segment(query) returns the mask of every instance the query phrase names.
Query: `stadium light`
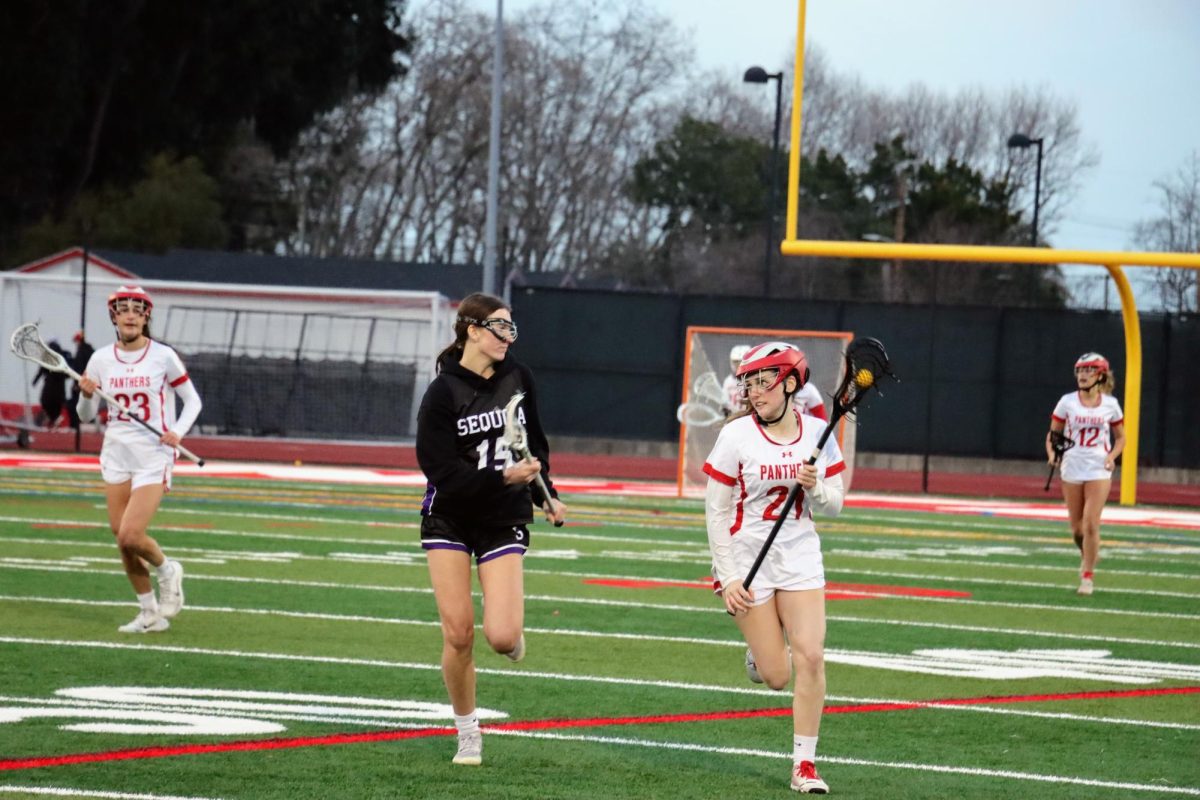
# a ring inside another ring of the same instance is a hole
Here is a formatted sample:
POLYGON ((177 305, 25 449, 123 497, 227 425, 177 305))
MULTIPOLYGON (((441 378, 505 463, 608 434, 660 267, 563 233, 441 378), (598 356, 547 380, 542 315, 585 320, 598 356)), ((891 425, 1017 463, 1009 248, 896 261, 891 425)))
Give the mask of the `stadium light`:
POLYGON ((1007 141, 1008 148, 1026 149, 1033 145, 1037 146, 1037 156, 1035 180, 1035 193, 1030 247, 1036 247, 1038 243, 1038 224, 1040 201, 1040 180, 1043 151, 1043 137, 1034 139, 1025 134, 1019 133, 1013 133, 1007 141))
POLYGON ((768 73, 762 67, 754 66, 745 71, 743 80, 747 83, 765 84, 772 80, 776 80, 776 90, 773 145, 770 169, 768 176, 769 196, 766 214, 766 242, 763 275, 763 296, 770 296, 770 285, 773 232, 777 195, 776 188, 777 167, 780 145, 780 127, 782 96, 782 72, 768 73))

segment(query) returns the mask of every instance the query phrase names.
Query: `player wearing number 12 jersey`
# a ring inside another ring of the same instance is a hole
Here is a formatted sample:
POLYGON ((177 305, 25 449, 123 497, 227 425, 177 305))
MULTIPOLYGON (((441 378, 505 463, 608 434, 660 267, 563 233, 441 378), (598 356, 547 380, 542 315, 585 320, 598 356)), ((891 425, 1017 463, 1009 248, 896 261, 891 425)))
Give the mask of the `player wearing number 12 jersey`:
POLYGON ((784 342, 769 342, 749 349, 736 372, 749 410, 725 423, 703 469, 710 476, 706 491, 706 523, 715 583, 749 646, 745 660, 750 679, 782 690, 794 672, 792 789, 804 793, 828 793, 828 786, 815 771, 816 747, 825 692, 823 649, 825 636, 824 575, 818 535, 813 522, 813 512, 834 516, 842 509, 844 461, 835 437, 830 437, 812 465, 807 464, 827 423, 798 410, 795 397, 807 381, 809 371, 804 353, 784 342), (743 581, 780 515, 790 490, 798 484, 802 492, 764 559, 751 589, 743 581))
MULTIPOLYGON (((1094 571, 1099 555, 1101 514, 1111 488, 1111 476, 1125 443, 1122 408, 1111 393, 1115 382, 1108 360, 1098 353, 1089 352, 1077 359, 1074 370, 1077 390, 1061 397, 1052 413, 1050 429, 1065 436, 1075 444, 1062 454, 1061 484, 1074 540, 1081 553, 1080 584, 1076 593, 1090 596, 1094 590, 1094 571)), ((1047 458, 1052 464, 1055 456, 1051 435, 1047 433, 1046 444, 1047 458)))
POLYGON ((97 387, 128 409, 108 408, 108 422, 100 457, 101 474, 105 484, 108 515, 127 576, 139 600, 140 611, 133 621, 117 629, 124 633, 151 633, 166 630, 183 605, 183 568, 178 562, 166 558, 156 540, 146 532, 171 482, 176 446, 195 421, 203 404, 175 350, 150 338, 149 328, 153 304, 147 293, 139 287, 120 286, 109 298, 108 308, 118 341, 93 353, 81 377, 77 411, 84 423, 95 418, 98 408, 97 387), (155 567, 160 592, 155 596, 147 565, 155 567), (183 410, 176 419, 176 397, 183 401, 183 410), (129 413, 152 430, 133 420, 129 413))
MULTIPOLYGON (((459 306, 454 341, 438 358, 439 375, 428 386, 418 412, 417 459, 429 483, 422 507, 421 533, 443 632, 442 671, 454 711, 459 736, 455 764, 479 765, 482 758, 482 742, 476 710, 476 673, 473 658, 474 612, 471 590, 471 557, 475 557, 483 598, 483 631, 491 648, 517 662, 525 655, 522 558, 528 546, 533 503, 542 506, 544 499, 533 480, 540 471, 552 496, 557 494, 549 478, 548 445, 539 420, 532 373, 507 353, 518 334, 509 308, 500 298, 478 293, 466 297, 459 306), (518 462, 503 441, 505 406, 518 391, 526 393, 517 414, 526 427, 532 459, 518 462)), ((554 496, 550 499, 550 520, 561 523, 566 509, 554 496)))

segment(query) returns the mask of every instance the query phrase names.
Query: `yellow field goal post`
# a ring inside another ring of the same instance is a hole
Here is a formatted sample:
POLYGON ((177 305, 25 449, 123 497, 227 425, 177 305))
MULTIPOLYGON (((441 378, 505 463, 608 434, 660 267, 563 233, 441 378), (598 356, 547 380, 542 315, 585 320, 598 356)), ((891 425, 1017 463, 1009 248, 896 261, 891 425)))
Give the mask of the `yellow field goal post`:
MULTIPOLYGON (((826 417, 833 411, 830 396, 841 380, 844 363, 843 353, 854 334, 841 332, 696 326, 689 326, 686 330, 682 395, 676 416, 680 423, 677 475, 678 496, 683 497, 703 496, 707 480, 702 467, 716 440, 730 405, 726 379, 733 374, 730 355, 734 348, 775 341, 793 344, 806 354, 810 370, 810 381, 819 391, 825 403, 826 417)), ((855 438, 855 421, 842 418, 837 435, 847 465, 844 480, 847 490, 852 482, 855 438)))

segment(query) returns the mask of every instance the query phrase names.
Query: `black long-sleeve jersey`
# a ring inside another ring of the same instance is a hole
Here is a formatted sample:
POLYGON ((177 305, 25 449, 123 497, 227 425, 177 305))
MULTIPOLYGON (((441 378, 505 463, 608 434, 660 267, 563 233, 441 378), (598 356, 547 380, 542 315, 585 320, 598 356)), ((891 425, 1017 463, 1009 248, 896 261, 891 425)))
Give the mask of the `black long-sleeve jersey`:
POLYGON ((499 526, 532 522, 532 504, 542 505, 544 499, 537 485, 505 485, 502 471, 514 461, 503 440, 504 408, 514 393, 525 392, 520 408, 528 436, 527 447, 541 463, 542 475, 552 495, 557 496, 549 475, 549 447, 538 416, 535 387, 531 371, 509 356, 496 364, 493 376, 486 379, 448 358, 440 361, 440 374, 428 385, 418 413, 416 453, 429 485, 421 509, 422 516, 435 515, 487 526, 499 526))

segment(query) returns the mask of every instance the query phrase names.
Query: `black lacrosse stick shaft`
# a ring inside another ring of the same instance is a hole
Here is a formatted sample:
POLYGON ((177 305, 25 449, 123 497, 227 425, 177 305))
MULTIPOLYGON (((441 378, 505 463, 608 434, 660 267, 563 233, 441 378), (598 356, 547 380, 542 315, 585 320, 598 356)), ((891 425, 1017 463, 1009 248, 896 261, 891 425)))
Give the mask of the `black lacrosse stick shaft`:
POLYGON ((1074 446, 1074 441, 1059 431, 1050 430, 1051 446, 1055 454, 1054 460, 1050 466, 1048 476, 1044 487, 1044 491, 1048 492, 1050 487, 1055 470, 1061 463, 1064 452, 1074 446))

